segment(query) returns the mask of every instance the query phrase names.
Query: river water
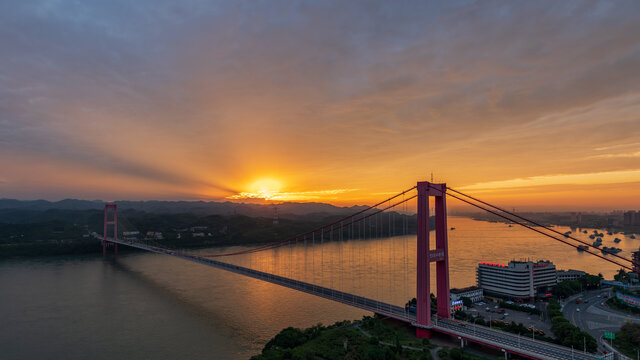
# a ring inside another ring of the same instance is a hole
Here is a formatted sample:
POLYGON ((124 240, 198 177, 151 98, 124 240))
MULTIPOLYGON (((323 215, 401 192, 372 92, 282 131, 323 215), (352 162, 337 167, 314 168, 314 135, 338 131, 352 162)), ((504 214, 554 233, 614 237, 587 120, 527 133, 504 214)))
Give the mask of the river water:
MULTIPOLYGON (((64 358, 68 359, 147 358, 161 359, 190 358, 246 359, 259 352, 268 339, 286 326, 307 327, 317 323, 330 324, 338 320, 360 318, 366 312, 316 297, 231 273, 157 254, 135 253, 104 259, 100 256, 57 257, 0 261, 0 350, 2 359, 47 358, 64 358)), ((401 305, 415 294, 415 235, 329 242, 318 239, 302 244, 225 260, 401 305)), ((577 269, 612 277, 617 270, 617 266, 522 228, 459 217, 449 217, 449 234, 451 287, 461 287, 475 284, 475 270, 479 261, 508 263, 512 259, 549 259, 560 269, 577 269)), ((604 235, 604 246, 622 247, 625 258, 640 246, 640 240, 620 235, 604 235), (614 245, 613 237, 620 237, 623 241, 614 245)), ((225 252, 242 248, 198 250, 202 253, 225 252)), ((588 234, 580 233, 582 238, 591 244, 588 234)), ((570 229, 556 227, 561 233, 570 229)))

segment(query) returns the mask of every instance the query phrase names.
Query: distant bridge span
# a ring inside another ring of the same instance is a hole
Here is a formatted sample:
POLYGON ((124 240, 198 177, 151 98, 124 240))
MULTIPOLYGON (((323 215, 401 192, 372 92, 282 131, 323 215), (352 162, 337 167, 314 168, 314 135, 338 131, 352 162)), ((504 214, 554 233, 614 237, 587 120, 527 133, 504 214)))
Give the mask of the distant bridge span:
MULTIPOLYGON (((104 253, 108 244, 113 244, 116 254, 118 244, 156 253, 175 257, 232 272, 338 302, 411 324, 416 328, 416 334, 418 338, 428 337, 434 331, 457 337, 461 342, 470 341, 502 350, 507 358, 509 353, 533 359, 578 359, 591 360, 599 358, 589 353, 509 333, 450 319, 449 267, 446 208, 446 196, 450 196, 570 246, 579 247, 567 239, 585 243, 567 234, 551 235, 527 224, 543 226, 517 215, 447 187, 446 184, 434 184, 427 182, 418 182, 416 186, 349 216, 292 238, 248 249, 224 254, 204 255, 194 255, 135 241, 118 239, 117 222, 117 208, 115 204, 106 204, 104 218, 104 235, 97 237, 102 240, 104 253), (366 225, 368 218, 404 203, 417 197, 417 234, 416 313, 408 312, 403 307, 302 281, 212 259, 216 257, 250 254, 293 244, 333 234, 337 229, 340 240, 346 228, 357 223, 366 225), (435 249, 430 247, 429 197, 435 197, 435 249), (437 313, 431 314, 431 282, 430 265, 435 261, 436 277, 437 313), (113 237, 107 236, 108 224, 113 226, 113 237), (415 190, 418 194, 405 198, 405 194, 415 190), (113 209, 113 218, 109 219, 108 210, 113 209), (387 202, 388 207, 377 208, 387 202), (449 194, 447 189, 457 194, 449 194), (401 195, 403 200, 397 201, 401 195), (459 196, 470 198, 465 200, 459 196)), ((640 266, 634 262, 630 265, 607 258, 590 250, 585 252, 634 271, 631 266, 640 266)), ((625 261, 632 261, 611 253, 610 255, 625 261)), ((543 227, 550 232, 559 234, 556 230, 543 227)))
MULTIPOLYGON (((239 274, 293 289, 392 318, 417 326, 415 314, 406 312, 403 307, 336 290, 232 264, 140 243, 117 239, 107 238, 106 241, 155 253, 171 256, 239 274)), ((464 322, 439 318, 434 313, 432 325, 424 329, 435 331, 504 351, 513 354, 533 359, 563 359, 592 360, 599 359, 594 355, 561 346, 464 322)), ((97 238, 103 240, 102 235, 97 238)))

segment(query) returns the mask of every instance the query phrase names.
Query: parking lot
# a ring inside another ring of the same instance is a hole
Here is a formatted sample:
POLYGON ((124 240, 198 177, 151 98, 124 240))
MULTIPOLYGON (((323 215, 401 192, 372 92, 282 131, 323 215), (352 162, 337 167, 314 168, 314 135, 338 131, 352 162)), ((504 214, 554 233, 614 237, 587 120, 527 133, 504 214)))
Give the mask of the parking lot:
MULTIPOLYGON (((504 313, 501 313, 501 309, 496 302, 490 301, 485 301, 475 304, 466 310, 467 313, 484 318, 486 321, 491 320, 500 320, 510 322, 508 323, 514 322, 517 324, 521 323, 527 328, 531 326, 544 332, 546 336, 553 336, 551 332, 551 324, 541 320, 541 315, 536 315, 510 309, 504 309, 504 313)), ((537 309, 543 309, 542 305, 537 305, 537 309)))

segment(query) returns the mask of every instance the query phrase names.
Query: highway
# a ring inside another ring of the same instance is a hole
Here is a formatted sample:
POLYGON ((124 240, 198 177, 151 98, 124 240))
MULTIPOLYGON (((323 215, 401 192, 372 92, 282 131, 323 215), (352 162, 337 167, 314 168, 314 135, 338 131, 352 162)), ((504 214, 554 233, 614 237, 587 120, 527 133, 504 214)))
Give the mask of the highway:
POLYGON ((624 314, 611 309, 602 304, 609 298, 601 295, 606 292, 609 296, 613 296, 615 292, 608 290, 593 290, 585 292, 582 296, 583 303, 579 304, 575 304, 575 296, 564 305, 562 310, 565 317, 572 323, 588 333, 598 340, 600 347, 601 345, 600 340, 605 331, 615 332, 619 331, 620 327, 629 321, 637 323, 640 323, 640 317, 624 314))
POLYGON ((531 338, 505 332, 458 321, 439 319, 435 328, 443 332, 448 332, 454 335, 460 336, 466 339, 489 345, 497 348, 501 348, 522 355, 543 359, 586 359, 584 360, 598 359, 595 355, 577 350, 558 345, 531 339, 531 338))

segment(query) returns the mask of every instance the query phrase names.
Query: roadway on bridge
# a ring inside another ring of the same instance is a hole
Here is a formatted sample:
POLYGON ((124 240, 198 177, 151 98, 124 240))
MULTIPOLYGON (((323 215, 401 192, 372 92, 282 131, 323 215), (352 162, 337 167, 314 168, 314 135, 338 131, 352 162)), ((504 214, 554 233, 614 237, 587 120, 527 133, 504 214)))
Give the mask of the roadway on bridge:
MULTIPOLYGON (((312 284, 244 267, 181 252, 140 243, 128 241, 108 239, 108 241, 160 254, 171 256, 236 273, 318 296, 410 323, 415 323, 415 315, 407 312, 402 307, 312 284)), ((434 316, 432 330, 452 335, 509 352, 542 359, 573 359, 596 360, 596 356, 553 344, 523 337, 513 334, 458 321, 443 319, 437 320, 434 316)))
POLYGON ((449 333, 455 336, 460 336, 466 339, 499 348, 503 348, 522 355, 537 357, 547 359, 583 359, 587 360, 598 359, 594 355, 562 346, 536 340, 530 338, 492 329, 486 327, 453 320, 444 320, 440 319, 434 327, 442 332, 449 333))

